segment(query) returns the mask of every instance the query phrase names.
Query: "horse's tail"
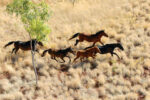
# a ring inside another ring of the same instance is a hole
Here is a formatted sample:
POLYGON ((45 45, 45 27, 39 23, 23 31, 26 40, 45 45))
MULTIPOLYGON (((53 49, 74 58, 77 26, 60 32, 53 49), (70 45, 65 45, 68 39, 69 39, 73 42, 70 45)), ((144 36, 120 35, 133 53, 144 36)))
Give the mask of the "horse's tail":
POLYGON ((78 36, 80 33, 77 33, 73 35, 69 40, 70 40, 78 36))
POLYGON ((8 42, 4 47, 5 48, 10 45, 16 42, 17 41, 10 41, 12 42, 8 42))
POLYGON ((44 57, 46 53, 48 50, 47 50, 43 51, 43 52, 41 56, 44 57))

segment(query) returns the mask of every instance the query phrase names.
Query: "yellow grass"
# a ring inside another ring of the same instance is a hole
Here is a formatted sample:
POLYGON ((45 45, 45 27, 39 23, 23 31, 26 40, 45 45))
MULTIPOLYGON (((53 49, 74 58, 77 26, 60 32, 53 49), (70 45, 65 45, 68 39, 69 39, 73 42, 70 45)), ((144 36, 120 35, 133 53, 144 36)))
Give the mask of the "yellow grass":
MULTIPOLYGON (((78 32, 84 32, 88 34, 93 34, 101 29, 105 30, 109 37, 107 38, 101 38, 104 44, 110 43, 121 42, 125 50, 120 52, 116 49, 115 51, 122 59, 120 63, 116 60, 118 60, 116 56, 111 57, 110 54, 103 55, 97 54, 95 59, 90 58, 86 61, 82 63, 78 59, 77 63, 72 63, 68 64, 68 60, 69 59, 65 58, 66 62, 65 65, 70 67, 67 74, 59 71, 62 65, 54 60, 53 61, 47 53, 45 57, 42 57, 36 53, 36 62, 39 76, 38 83, 39 81, 38 88, 35 87, 35 79, 34 72, 32 66, 31 56, 30 52, 24 52, 20 50, 16 55, 11 53, 13 46, 10 46, 5 49, 4 50, 3 46, 10 41, 20 40, 25 41, 29 39, 28 33, 25 30, 19 18, 14 15, 9 15, 5 10, 7 5, 11 0, 0 0, 0 70, 0 100, 47 100, 137 100, 139 97, 139 93, 144 96, 144 100, 150 100, 150 69, 150 48, 150 26, 150 1, 148 0, 101 0, 75 0, 74 6, 71 0, 46 0, 50 7, 52 11, 51 17, 47 23, 48 23, 52 31, 49 36, 50 40, 47 42, 45 47, 40 49, 41 54, 46 48, 59 49, 65 48, 71 45, 75 50, 79 50, 91 45, 91 43, 85 42, 79 43, 77 47, 73 47, 75 39, 68 41, 69 38, 74 34, 78 32), (82 71, 82 67, 86 72, 86 76, 82 71)), ((72 61, 76 56, 69 54, 72 61)), ((102 45, 97 43, 96 45, 102 45)), ((36 2, 38 1, 34 0, 36 2)))

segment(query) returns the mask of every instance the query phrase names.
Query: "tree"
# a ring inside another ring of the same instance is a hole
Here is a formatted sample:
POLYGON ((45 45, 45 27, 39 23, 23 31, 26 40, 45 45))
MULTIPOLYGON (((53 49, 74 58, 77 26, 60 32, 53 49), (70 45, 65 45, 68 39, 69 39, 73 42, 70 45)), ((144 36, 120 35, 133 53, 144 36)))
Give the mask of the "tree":
MULTIPOLYGON (((30 38, 30 40, 35 39, 38 41, 44 41, 48 40, 48 34, 50 33, 50 29, 46 23, 45 25, 45 21, 47 21, 50 15, 50 13, 48 5, 43 1, 39 3, 35 3, 31 1, 33 0, 13 0, 13 2, 9 4, 8 3, 6 10, 9 11, 7 12, 11 14, 15 13, 18 16, 20 16, 22 22, 23 22, 25 29, 29 34, 30 38)), ((32 50, 32 45, 31 46, 32 62, 33 65, 36 78, 36 86, 37 84, 38 77, 35 65, 34 58, 35 50, 32 50)), ((31 43, 32 44, 32 40, 31 43)))

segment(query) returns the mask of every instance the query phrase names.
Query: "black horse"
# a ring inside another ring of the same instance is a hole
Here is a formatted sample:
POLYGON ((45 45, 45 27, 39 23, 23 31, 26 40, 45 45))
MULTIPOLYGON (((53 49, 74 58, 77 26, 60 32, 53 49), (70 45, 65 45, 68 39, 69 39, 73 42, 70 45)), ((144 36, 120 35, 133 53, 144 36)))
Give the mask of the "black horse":
POLYGON ((44 51, 43 52, 41 56, 44 57, 47 51, 51 56, 51 58, 57 61, 58 62, 56 59, 56 57, 60 58, 64 61, 60 63, 62 63, 65 62, 64 57, 65 57, 69 58, 70 61, 68 62, 72 62, 71 61, 70 57, 66 55, 69 53, 69 52, 73 54, 74 54, 74 52, 71 47, 69 47, 65 49, 56 50, 48 49, 44 51))
MULTIPOLYGON (((31 42, 30 40, 28 41, 24 41, 26 42, 20 41, 12 41, 7 43, 4 47, 5 48, 10 45, 13 44, 14 44, 14 48, 12 49, 12 53, 15 52, 15 55, 19 49, 24 50, 24 51, 31 50, 31 44, 30 46, 31 42)), ((34 48, 36 48, 36 44, 40 44, 38 45, 43 46, 42 42, 37 41, 36 39, 32 39, 32 50, 36 50, 34 51, 38 52, 38 50, 34 48)))
POLYGON ((119 43, 113 43, 111 44, 107 44, 102 46, 98 46, 99 50, 100 48, 101 53, 99 54, 103 54, 110 53, 113 57, 113 53, 115 55, 120 59, 120 58, 114 51, 115 48, 117 47, 123 51, 124 50, 123 46, 119 43))

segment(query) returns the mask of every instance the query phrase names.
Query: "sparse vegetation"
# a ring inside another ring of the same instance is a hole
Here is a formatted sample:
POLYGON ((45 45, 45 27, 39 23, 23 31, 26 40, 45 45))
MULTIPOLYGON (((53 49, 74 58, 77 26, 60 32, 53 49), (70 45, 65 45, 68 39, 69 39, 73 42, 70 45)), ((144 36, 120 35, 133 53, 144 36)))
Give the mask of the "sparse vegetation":
MULTIPOLYGON (((67 72, 60 70, 63 65, 55 61, 50 59, 49 55, 46 55, 43 59, 39 54, 35 54, 39 75, 38 87, 36 88, 30 85, 34 84, 30 81, 34 78, 34 72, 30 69, 33 69, 30 55, 30 52, 21 52, 19 51, 17 55, 11 55, 9 51, 11 51, 12 47, 5 49, 2 48, 8 41, 13 40, 29 40, 28 32, 24 28, 24 26, 20 19, 14 15, 9 15, 6 11, 6 5, 12 0, 2 0, 0 3, 0 38, 0 85, 0 100, 6 100, 15 99, 13 100, 25 99, 34 100, 32 99, 45 100, 106 100, 150 100, 150 49, 149 51, 150 45, 150 39, 149 32, 150 30, 148 18, 149 15, 147 10, 150 9, 150 0, 114 0, 112 3, 112 0, 78 0, 78 2, 75 2, 74 6, 67 0, 63 0, 63 2, 57 2, 60 0, 45 0, 51 8, 53 13, 47 23, 51 27, 52 31, 49 37, 51 41, 48 43, 47 48, 58 49, 65 48, 74 44, 74 41, 68 41, 69 38, 74 34, 78 32, 84 32, 88 34, 92 34, 101 29, 105 29, 106 32, 110 38, 103 38, 102 41, 104 44, 109 43, 113 43, 117 42, 117 40, 121 42, 124 48, 125 52, 119 52, 116 48, 115 51, 122 59, 119 64, 116 56, 111 57, 110 54, 103 55, 97 54, 95 59, 91 59, 86 61, 82 63, 68 64, 69 59, 65 59, 66 63, 63 64, 70 67, 67 72), (82 69, 83 65, 86 70, 86 75, 82 75, 82 69), (94 69, 89 69, 95 65, 94 69), (59 78, 59 73, 60 75, 60 81, 59 78), (134 16, 131 14, 135 14, 134 16)), ((79 44, 75 49, 79 50, 92 44, 85 42, 79 44)), ((70 53, 71 61, 76 57, 70 53)), ((32 0, 35 2, 39 2, 41 0, 32 0)), ((45 50, 40 49, 40 53, 45 50)), ((100 45, 98 42, 96 45, 100 45)))

